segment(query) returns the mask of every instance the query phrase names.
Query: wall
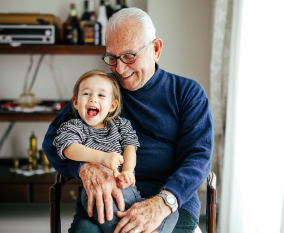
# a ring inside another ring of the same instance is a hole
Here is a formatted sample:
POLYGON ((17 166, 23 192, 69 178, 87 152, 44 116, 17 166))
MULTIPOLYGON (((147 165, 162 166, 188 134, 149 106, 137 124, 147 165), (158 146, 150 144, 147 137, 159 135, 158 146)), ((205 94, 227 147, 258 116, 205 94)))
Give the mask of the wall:
MULTIPOLYGON (((204 88, 209 96, 209 73, 211 30, 211 1, 199 0, 179 0, 174 2, 169 0, 128 0, 128 6, 136 6, 148 12, 153 20, 157 30, 157 36, 163 39, 164 45, 162 56, 159 62, 160 67, 170 72, 176 73, 197 80, 204 88)), ((83 73, 94 68, 98 68, 109 72, 109 68, 103 62, 100 55, 46 55, 41 65, 32 91, 38 99, 63 99, 67 100, 71 98, 73 86, 78 77, 83 73), (60 82, 60 87, 56 86, 56 82, 60 82)), ((30 55, 0 55, 0 99, 17 99, 23 91, 24 81, 30 60, 30 55)), ((75 3, 79 16, 83 10, 83 0, 51 0, 47 1, 43 0, 0 0, 0 13, 15 12, 51 13, 60 18, 63 23, 66 20, 70 3, 75 3)), ((7 157, 27 157, 27 150, 29 146, 29 138, 33 130, 38 140, 38 149, 40 149, 46 131, 50 123, 43 122, 35 123, 23 123, 17 122, 0 152, 0 158, 7 157)), ((0 122, 0 138, 9 124, 6 122, 0 122)), ((34 63, 32 72, 29 80, 31 81, 34 69, 40 56, 34 55, 34 63)), ((99 1, 95 0, 97 10, 99 1)), ((111 1, 115 6, 115 0, 111 1)))

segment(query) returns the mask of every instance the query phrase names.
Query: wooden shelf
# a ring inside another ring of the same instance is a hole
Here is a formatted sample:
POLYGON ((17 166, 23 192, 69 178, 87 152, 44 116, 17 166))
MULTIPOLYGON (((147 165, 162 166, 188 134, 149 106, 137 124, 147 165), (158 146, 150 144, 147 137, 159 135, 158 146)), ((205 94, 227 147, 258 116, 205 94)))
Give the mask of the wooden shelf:
MULTIPOLYGON (((15 101, 7 100, 0 100, 0 122, 5 121, 18 121, 28 122, 41 121, 46 121, 50 122, 54 120, 54 118, 61 112, 58 110, 50 111, 38 112, 40 111, 33 112, 29 112, 11 111, 4 108, 1 108, 2 104, 5 103, 13 102, 15 101)), ((49 100, 43 100, 37 105, 42 106, 53 106, 51 105, 57 101, 49 100)), ((60 101, 63 103, 67 104, 67 101, 60 101)))
POLYGON ((106 50, 105 46, 85 45, 22 45, 18 47, 13 47, 9 45, 0 45, 0 54, 62 54, 85 55, 83 54, 89 55, 93 55, 95 54, 102 55, 104 54, 106 50))
POLYGON ((9 112, 1 111, 0 114, 0 122, 3 121, 22 121, 26 122, 39 121, 46 121, 51 122, 59 113, 59 111, 49 112, 36 112, 32 113, 14 112, 9 112))

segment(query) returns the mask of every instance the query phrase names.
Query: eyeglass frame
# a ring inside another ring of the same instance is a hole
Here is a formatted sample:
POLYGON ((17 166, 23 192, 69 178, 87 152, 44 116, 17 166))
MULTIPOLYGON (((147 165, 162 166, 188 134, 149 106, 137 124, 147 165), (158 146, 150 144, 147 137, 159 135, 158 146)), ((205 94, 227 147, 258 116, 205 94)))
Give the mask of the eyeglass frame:
POLYGON ((125 53, 119 56, 109 55, 107 55, 107 51, 102 57, 102 59, 107 65, 111 66, 113 66, 117 65, 117 59, 119 59, 125 64, 131 64, 135 63, 136 59, 136 56, 145 48, 151 43, 154 41, 151 41, 149 42, 136 53, 135 54, 131 53, 125 53), (133 55, 134 57, 134 61, 131 63, 125 63, 122 59, 121 57, 125 55, 129 54, 127 55, 133 55), (104 59, 105 57, 109 56, 107 57, 112 57, 116 58, 116 63, 113 65, 111 65, 107 63, 106 62, 104 59))

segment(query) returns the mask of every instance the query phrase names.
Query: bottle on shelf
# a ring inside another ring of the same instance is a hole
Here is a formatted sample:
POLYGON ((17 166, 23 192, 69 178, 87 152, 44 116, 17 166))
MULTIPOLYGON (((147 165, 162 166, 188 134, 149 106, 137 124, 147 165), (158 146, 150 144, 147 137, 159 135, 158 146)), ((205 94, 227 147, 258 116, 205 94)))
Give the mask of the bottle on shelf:
POLYGON ((85 34, 84 27, 86 23, 90 21, 89 3, 89 0, 85 0, 84 3, 84 11, 82 15, 81 16, 80 22, 81 34, 82 40, 84 43, 85 39, 85 34))
POLYGON ((127 3, 126 5, 126 0, 121 0, 121 8, 123 9, 124 8, 128 8, 127 3))
POLYGON ((89 21, 90 19, 89 4, 89 0, 85 0, 84 3, 84 11, 82 15, 80 20, 82 21, 80 22, 85 21, 89 21))
POLYGON ((75 4, 70 4, 70 13, 67 21, 65 25, 66 29, 64 28, 64 24, 63 26, 63 30, 65 30, 64 36, 65 34, 65 40, 66 44, 76 45, 81 43, 81 32, 80 25, 79 21, 77 17, 77 13, 76 11, 75 4))
POLYGON ((93 11, 92 10, 90 20, 85 23, 84 26, 84 43, 87 44, 94 44, 94 33, 95 17, 95 12, 93 11))
POLYGON ((121 8, 121 4, 120 0, 116 0, 116 4, 115 8, 114 13, 118 12, 121 8))
POLYGON ((105 46, 105 34, 108 23, 108 20, 106 12, 106 7, 104 3, 104 0, 101 0, 100 3, 99 10, 98 8, 98 12, 97 23, 98 21, 101 25, 101 45, 105 46))
POLYGON ((101 25, 97 20, 94 25, 94 45, 102 45, 102 27, 101 25))
POLYGON ((106 10, 108 19, 111 17, 114 12, 114 11, 111 5, 110 0, 106 0, 105 2, 106 2, 105 6, 106 4, 106 10))

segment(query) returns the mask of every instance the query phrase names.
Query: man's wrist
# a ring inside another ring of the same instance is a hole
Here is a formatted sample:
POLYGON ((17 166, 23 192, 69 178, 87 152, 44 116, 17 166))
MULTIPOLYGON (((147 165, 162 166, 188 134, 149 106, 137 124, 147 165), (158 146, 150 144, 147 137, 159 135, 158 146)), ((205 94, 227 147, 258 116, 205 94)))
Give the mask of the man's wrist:
POLYGON ((157 196, 161 198, 164 202, 164 204, 170 208, 171 212, 172 213, 176 211, 178 207, 178 203, 176 197, 170 192, 166 190, 162 190, 157 196))

